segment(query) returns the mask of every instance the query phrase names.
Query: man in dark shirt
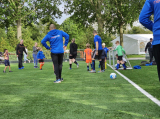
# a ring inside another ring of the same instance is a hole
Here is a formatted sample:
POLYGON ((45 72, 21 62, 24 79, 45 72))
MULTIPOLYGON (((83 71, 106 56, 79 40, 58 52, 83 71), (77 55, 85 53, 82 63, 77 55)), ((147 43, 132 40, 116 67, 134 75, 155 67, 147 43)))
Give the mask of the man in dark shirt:
POLYGON ((70 50, 69 61, 70 69, 72 69, 72 63, 75 63, 77 66, 78 69, 79 65, 76 60, 77 54, 77 44, 75 43, 75 39, 72 39, 72 43, 70 45, 70 50))
POLYGON ((150 37, 150 42, 148 42, 145 49, 145 53, 147 53, 147 48, 149 53, 150 58, 150 62, 154 61, 153 60, 153 52, 152 43, 153 39, 151 38, 150 37))
POLYGON ((23 38, 17 46, 16 48, 16 52, 19 62, 19 66, 18 64, 19 69, 23 69, 25 67, 22 65, 23 51, 26 53, 27 57, 28 56, 24 46, 23 43, 23 38))

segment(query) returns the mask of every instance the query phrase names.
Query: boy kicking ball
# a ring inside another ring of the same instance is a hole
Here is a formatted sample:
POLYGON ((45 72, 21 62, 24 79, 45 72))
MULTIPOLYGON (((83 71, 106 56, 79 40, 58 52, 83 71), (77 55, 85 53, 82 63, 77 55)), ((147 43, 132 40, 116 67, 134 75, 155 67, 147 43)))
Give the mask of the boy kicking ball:
POLYGON ((125 55, 125 51, 120 44, 119 41, 115 41, 117 42, 115 43, 117 46, 117 48, 113 51, 117 51, 118 55, 117 66, 116 70, 118 70, 121 63, 123 66, 125 71, 126 69, 126 67, 124 61, 122 60, 123 56, 123 52, 125 55))
POLYGON ((5 48, 4 52, 3 56, 4 54, 5 63, 5 67, 3 73, 6 73, 6 70, 9 65, 9 72, 13 72, 11 70, 9 59, 9 55, 16 55, 14 54, 8 53, 8 50, 6 49, 5 48))
POLYGON ((41 47, 40 50, 37 55, 37 59, 39 60, 40 65, 40 69, 41 71, 44 64, 44 61, 45 55, 44 55, 41 47))
POLYGON ((84 60, 86 60, 87 66, 87 71, 89 71, 89 62, 91 66, 91 71, 92 69, 92 49, 90 49, 90 44, 88 42, 86 45, 87 48, 84 50, 84 60), (86 55, 86 59, 85 57, 86 55))

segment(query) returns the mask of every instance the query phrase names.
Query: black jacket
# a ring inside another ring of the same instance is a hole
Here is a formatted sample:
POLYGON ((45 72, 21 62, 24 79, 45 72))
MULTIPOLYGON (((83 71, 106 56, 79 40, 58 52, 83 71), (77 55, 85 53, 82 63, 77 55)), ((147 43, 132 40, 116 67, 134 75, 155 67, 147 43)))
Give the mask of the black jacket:
POLYGON ((70 54, 75 55, 77 54, 77 44, 75 43, 71 43, 70 46, 70 54))
POLYGON ((22 55, 23 54, 23 50, 27 55, 27 53, 23 44, 21 45, 22 44, 18 44, 16 48, 16 54, 18 55, 22 55))
POLYGON ((145 51, 147 51, 147 48, 149 52, 152 52, 153 50, 151 42, 148 42, 145 48, 145 51))

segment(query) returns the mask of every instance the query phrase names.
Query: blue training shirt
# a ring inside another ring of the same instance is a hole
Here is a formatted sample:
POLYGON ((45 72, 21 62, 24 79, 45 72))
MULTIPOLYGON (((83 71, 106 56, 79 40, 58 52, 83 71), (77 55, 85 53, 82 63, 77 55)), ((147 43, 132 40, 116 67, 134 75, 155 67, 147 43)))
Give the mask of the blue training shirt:
POLYGON ((146 0, 146 1, 140 14, 139 20, 141 24, 150 30, 153 31, 153 40, 152 45, 156 45, 160 44, 160 0, 146 0), (153 22, 149 19, 152 14, 154 14, 154 22, 153 22))
POLYGON ((64 53, 63 45, 63 36, 65 39, 65 43, 64 45, 67 46, 69 41, 69 35, 66 33, 60 30, 55 29, 53 30, 52 30, 49 32, 48 33, 41 42, 43 46, 47 49, 51 49, 51 53, 58 54, 64 53), (50 48, 46 43, 48 40, 50 43, 50 48))
POLYGON ((103 50, 102 45, 102 40, 100 36, 96 35, 94 38, 95 49, 96 47, 96 42, 98 42, 98 50, 103 50))

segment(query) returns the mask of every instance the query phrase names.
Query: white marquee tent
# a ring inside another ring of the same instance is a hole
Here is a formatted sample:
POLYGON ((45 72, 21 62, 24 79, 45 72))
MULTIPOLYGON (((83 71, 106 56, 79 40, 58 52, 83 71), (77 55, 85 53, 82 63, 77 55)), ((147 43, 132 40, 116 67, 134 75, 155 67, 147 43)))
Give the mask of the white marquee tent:
MULTIPOLYGON (((127 54, 145 54, 145 47, 148 42, 149 42, 150 38, 153 38, 153 34, 124 34, 123 37, 123 47, 125 50, 127 54)), ((115 42, 118 41, 120 41, 120 37, 118 37, 112 41, 114 49, 115 48, 116 48, 115 42)))

